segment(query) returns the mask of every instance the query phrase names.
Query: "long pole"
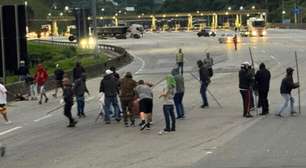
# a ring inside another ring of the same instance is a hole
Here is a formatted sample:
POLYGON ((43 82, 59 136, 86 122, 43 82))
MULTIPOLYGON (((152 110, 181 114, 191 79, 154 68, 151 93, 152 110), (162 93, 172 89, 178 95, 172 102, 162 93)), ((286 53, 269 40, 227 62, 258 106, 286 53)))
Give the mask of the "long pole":
POLYGON ((97 24, 96 13, 96 0, 92 0, 92 12, 93 24, 92 22, 93 30, 92 35, 95 40, 95 56, 97 59, 98 55, 98 45, 97 30, 96 32, 97 28, 97 24))
MULTIPOLYGON (((295 52, 295 56, 296 64, 297 77, 297 81, 299 84, 300 80, 299 70, 298 61, 298 56, 296 50, 295 52)), ((298 106, 299 114, 301 114, 301 102, 300 91, 300 87, 298 87, 298 106)))
MULTIPOLYGON (((257 116, 258 114, 257 102, 257 98, 256 94, 253 93, 255 92, 253 88, 252 89, 252 95, 250 96, 253 96, 253 102, 256 110, 257 116)), ((251 48, 252 47, 249 47, 249 51, 251 60, 252 68, 252 72, 253 70, 255 74, 255 65, 253 55, 251 48)))

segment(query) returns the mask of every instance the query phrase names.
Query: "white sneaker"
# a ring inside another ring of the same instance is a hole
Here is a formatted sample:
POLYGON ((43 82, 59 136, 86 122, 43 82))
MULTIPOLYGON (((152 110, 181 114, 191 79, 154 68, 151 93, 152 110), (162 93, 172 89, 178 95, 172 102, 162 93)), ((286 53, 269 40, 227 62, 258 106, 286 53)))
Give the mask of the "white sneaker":
POLYGON ((14 123, 11 121, 7 121, 4 123, 8 125, 14 123))

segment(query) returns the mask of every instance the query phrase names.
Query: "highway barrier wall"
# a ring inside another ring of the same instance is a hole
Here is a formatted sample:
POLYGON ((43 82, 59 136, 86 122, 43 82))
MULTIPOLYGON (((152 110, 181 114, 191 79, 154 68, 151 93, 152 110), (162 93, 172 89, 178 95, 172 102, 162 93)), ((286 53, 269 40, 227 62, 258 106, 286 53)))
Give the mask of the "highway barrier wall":
MULTIPOLYGON (((119 68, 124 66, 132 62, 134 58, 123 48, 115 46, 101 44, 98 46, 99 52, 101 52, 105 51, 110 57, 108 61, 106 63, 102 64, 98 64, 85 67, 86 75, 87 78, 92 78, 101 76, 101 78, 107 68, 114 67, 119 68)), ((25 95, 29 94, 29 90, 28 86, 26 86, 24 82, 17 82, 15 83, 6 85, 6 87, 8 91, 8 100, 10 101, 15 100, 15 95, 18 93, 22 93, 20 94, 25 95)), ((35 40, 35 42, 40 43, 45 43, 63 46, 77 46, 77 44, 76 43, 66 42, 55 42, 40 40, 35 40)), ((53 74, 49 74, 49 78, 46 84, 46 88, 47 90, 51 90, 55 88, 55 82, 53 74)), ((69 72, 64 72, 69 75, 70 79, 72 79, 72 71, 67 71, 69 72)))

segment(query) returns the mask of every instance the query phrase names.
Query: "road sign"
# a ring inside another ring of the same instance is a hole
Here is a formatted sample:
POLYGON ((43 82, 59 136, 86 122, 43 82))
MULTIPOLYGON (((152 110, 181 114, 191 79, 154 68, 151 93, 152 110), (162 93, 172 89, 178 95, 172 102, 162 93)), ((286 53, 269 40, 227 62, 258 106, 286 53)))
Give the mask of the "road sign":
POLYGON ((291 10, 293 14, 297 14, 297 15, 301 14, 302 10, 302 8, 301 8, 295 7, 297 8, 294 8, 291 10))

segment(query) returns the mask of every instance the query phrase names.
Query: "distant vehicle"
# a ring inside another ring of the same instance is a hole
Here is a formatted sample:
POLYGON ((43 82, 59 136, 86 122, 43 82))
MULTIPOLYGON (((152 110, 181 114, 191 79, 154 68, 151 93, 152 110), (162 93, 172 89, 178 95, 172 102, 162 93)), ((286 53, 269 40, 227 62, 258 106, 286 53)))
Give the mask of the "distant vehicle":
MULTIPOLYGON (((233 34, 227 33, 225 33, 220 36, 218 40, 220 44, 231 43, 233 43, 233 40, 235 35, 233 34)), ((240 43, 241 42, 241 38, 238 36, 237 37, 237 42, 240 43)))
POLYGON ((256 37, 257 36, 261 36, 261 37, 266 35, 267 34, 266 27, 266 23, 264 19, 262 18, 261 18, 252 17, 247 20, 247 24, 249 35, 250 36, 256 37))
POLYGON ((130 33, 130 37, 133 38, 138 39, 142 37, 143 37, 144 31, 144 27, 142 25, 136 24, 132 24, 128 29, 128 33, 130 33))
POLYGON ((127 26, 119 26, 117 27, 97 27, 97 34, 98 38, 104 39, 108 37, 115 37, 117 39, 125 39, 127 38, 127 34, 128 28, 127 26))
POLYGON ((198 37, 203 37, 201 36, 206 37, 211 37, 209 36, 215 37, 216 35, 216 33, 208 29, 203 29, 205 30, 202 30, 199 32, 197 34, 198 37))
POLYGON ((240 29, 239 33, 241 37, 248 37, 250 33, 249 32, 248 30, 244 29, 240 29))

